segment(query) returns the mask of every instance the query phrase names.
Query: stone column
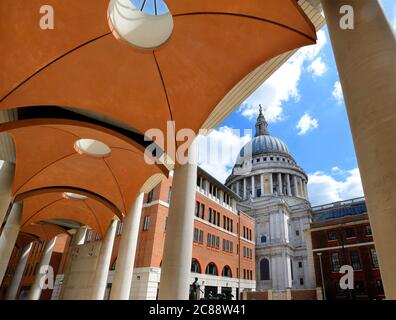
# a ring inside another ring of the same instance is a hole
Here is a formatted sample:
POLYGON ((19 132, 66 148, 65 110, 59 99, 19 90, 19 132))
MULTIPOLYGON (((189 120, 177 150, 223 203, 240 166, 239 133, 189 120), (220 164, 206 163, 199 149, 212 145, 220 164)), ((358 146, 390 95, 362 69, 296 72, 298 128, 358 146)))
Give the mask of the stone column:
POLYGON ((13 204, 11 210, 4 227, 1 231, 0 242, 0 284, 2 281, 8 266, 9 261, 19 233, 20 229, 20 222, 22 214, 22 203, 18 202, 13 204))
POLYGON ((117 227, 117 221, 115 218, 111 223, 102 242, 97 263, 97 266, 93 282, 92 294, 91 295, 91 300, 103 300, 107 283, 108 274, 110 266, 111 259, 113 246, 117 227))
POLYGON ((293 182, 293 186, 294 196, 297 197, 299 196, 298 192, 297 179, 296 175, 294 175, 292 176, 293 182))
POLYGON ((390 196, 395 189, 396 165, 396 119, 395 115, 396 95, 395 85, 396 81, 396 47, 395 36, 385 16, 380 4, 377 0, 322 0, 323 9, 325 14, 345 100, 368 209, 369 216, 380 264, 381 275, 387 299, 396 299, 396 279, 393 274, 396 269, 396 256, 395 252, 396 234, 396 197, 390 196), (351 5, 354 10, 354 30, 344 30, 339 27, 340 16, 339 12, 342 5, 351 5))
POLYGON ((282 180, 282 174, 280 173, 278 173, 278 195, 283 195, 283 192, 282 187, 283 189, 282 180))
POLYGON ((272 196, 273 192, 273 175, 271 172, 269 175, 269 181, 270 193, 272 196))
POLYGON ((243 198, 246 199, 247 197, 247 189, 246 182, 246 178, 243 178, 243 198))
POLYGON ((307 265, 304 267, 307 268, 307 273, 308 277, 306 279, 308 288, 315 288, 316 286, 316 278, 315 273, 314 260, 312 248, 312 243, 311 232, 309 229, 305 229, 304 232, 304 237, 306 242, 307 252, 307 265))
POLYGON ((73 257, 73 248, 74 246, 83 245, 85 242, 86 234, 88 229, 87 226, 83 226, 81 227, 75 231, 75 233, 72 237, 68 250, 63 275, 64 275, 62 284, 60 290, 58 300, 62 300, 64 295, 65 288, 66 288, 70 273, 73 257))
POLYGON ((240 192, 239 187, 239 180, 237 180, 236 183, 236 193, 239 197, 240 195, 239 190, 240 192))
POLYGON ((7 212, 10 204, 12 200, 12 184, 14 176, 15 169, 15 165, 11 163, 4 161, 2 166, 0 170, 0 227, 1 227, 7 212))
POLYGON ((173 182, 173 195, 169 210, 168 221, 168 227, 165 240, 160 284, 159 297, 160 300, 188 300, 189 292, 191 263, 192 259, 192 249, 194 221, 195 191, 195 184, 197 171, 196 154, 196 145, 194 142, 189 149, 189 162, 183 165, 177 166, 174 171, 173 182))
POLYGON ((264 176, 262 173, 260 176, 260 183, 261 193, 261 197, 263 196, 265 192, 264 191, 264 176))
POLYGON ((10 285, 7 291, 6 296, 6 300, 15 300, 17 295, 18 290, 20 285, 27 262, 29 257, 32 246, 32 242, 31 242, 23 248, 22 252, 20 257, 13 277, 10 285))
POLYGON ((251 176, 251 194, 252 198, 255 198, 256 197, 255 182, 255 176, 253 176, 255 175, 251 176))
POLYGON ((117 259, 115 273, 114 271, 113 282, 110 297, 111 300, 128 300, 130 295, 135 259, 137 243, 143 203, 144 193, 142 192, 137 197, 133 205, 124 221, 123 227, 123 231, 120 242, 117 259))
POLYGON ((46 283, 45 278, 48 270, 48 266, 50 266, 50 262, 52 254, 56 241, 56 236, 54 238, 47 242, 42 254, 42 257, 39 264, 37 273, 35 276, 34 281, 29 292, 28 296, 28 300, 39 300, 42 292, 43 286, 46 283))
POLYGON ((286 174, 287 191, 287 195, 290 196, 292 196, 291 188, 290 179, 290 174, 286 174))

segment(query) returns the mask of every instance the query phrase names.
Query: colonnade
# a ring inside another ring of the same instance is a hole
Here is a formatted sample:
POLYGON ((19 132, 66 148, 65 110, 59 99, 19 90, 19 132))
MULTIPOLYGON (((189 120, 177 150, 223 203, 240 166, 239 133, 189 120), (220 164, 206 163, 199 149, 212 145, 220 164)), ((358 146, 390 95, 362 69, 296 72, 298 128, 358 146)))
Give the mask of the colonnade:
POLYGON ((277 172, 279 173, 265 173, 243 177, 235 182, 233 184, 232 189, 239 195, 246 199, 250 197, 255 198, 273 194, 298 197, 308 199, 307 180, 298 175, 287 173, 277 172), (260 194, 256 191, 260 190, 260 194), (247 187, 250 183, 250 188, 247 187))

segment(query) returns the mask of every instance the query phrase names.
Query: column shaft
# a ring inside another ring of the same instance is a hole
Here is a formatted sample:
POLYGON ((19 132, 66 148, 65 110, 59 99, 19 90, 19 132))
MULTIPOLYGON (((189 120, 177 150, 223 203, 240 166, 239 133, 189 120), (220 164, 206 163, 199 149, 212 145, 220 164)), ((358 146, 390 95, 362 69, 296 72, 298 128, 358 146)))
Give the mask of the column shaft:
POLYGON ((262 173, 260 176, 260 184, 261 194, 261 198, 264 194, 264 176, 262 173))
POLYGON ((253 176, 255 175, 251 176, 251 196, 252 198, 256 197, 255 190, 256 192, 255 187, 255 176, 253 176))
POLYGON ((293 182, 294 196, 297 197, 299 196, 298 190, 297 179, 296 175, 293 175, 293 182))
POLYGON ((13 203, 11 210, 5 225, 1 232, 0 241, 0 284, 2 281, 8 266, 8 264, 20 230, 20 221, 22 214, 22 203, 13 203))
POLYGON ((12 184, 14 176, 15 166, 14 164, 4 161, 2 166, 0 170, 0 227, 1 227, 7 212, 9 206, 12 200, 12 184))
POLYGON ((93 282, 93 286, 92 291, 91 300, 103 300, 107 283, 108 274, 110 266, 113 246, 116 232, 117 225, 117 221, 115 218, 111 223, 102 242, 97 263, 97 266, 93 282))
POLYGON ((395 36, 378 0, 322 0, 323 9, 325 14, 343 91, 358 161, 370 219, 377 251, 386 298, 391 300, 396 298, 396 279, 394 275, 396 268, 396 256, 394 246, 396 242, 396 197, 390 195, 395 189, 396 165, 396 119, 395 115, 396 95, 395 85, 396 81, 396 47, 395 36), (354 30, 343 30, 340 26, 340 7, 344 5, 350 5, 354 11, 354 30))
POLYGON ((247 189, 246 182, 246 178, 243 178, 243 198, 246 199, 247 197, 247 189))
POLYGON ((283 190, 282 179, 282 174, 280 173, 278 173, 278 195, 283 195, 283 191, 282 188, 283 190))
POLYGON ((42 292, 43 286, 45 282, 45 276, 47 273, 47 267, 50 266, 50 262, 52 254, 56 241, 56 236, 54 238, 47 242, 43 252, 42 257, 39 264, 37 273, 28 295, 28 300, 39 300, 42 292))
POLYGON ((273 192, 273 175, 271 172, 269 175, 269 181, 270 193, 272 196, 273 192))
POLYGON ((286 174, 287 191, 287 195, 290 196, 292 195, 291 189, 290 178, 290 174, 286 174))
POLYGON ((188 299, 189 293, 190 275, 192 256, 192 250, 194 218, 195 190, 195 184, 197 172, 196 153, 196 146, 194 142, 189 149, 189 162, 175 168, 173 179, 173 194, 169 210, 168 221, 168 227, 165 240, 159 292, 159 299, 164 300, 170 299, 175 300, 183 300, 188 299))
POLYGON ((111 300, 127 300, 129 299, 133 275, 134 266, 137 243, 143 202, 144 196, 143 192, 139 194, 124 221, 123 230, 119 247, 116 265, 110 297, 111 300))
POLYGON ((15 300, 17 295, 18 290, 21 282, 26 265, 29 257, 32 246, 32 242, 31 242, 23 248, 22 252, 20 257, 13 277, 10 285, 7 291, 6 296, 6 300, 15 300))

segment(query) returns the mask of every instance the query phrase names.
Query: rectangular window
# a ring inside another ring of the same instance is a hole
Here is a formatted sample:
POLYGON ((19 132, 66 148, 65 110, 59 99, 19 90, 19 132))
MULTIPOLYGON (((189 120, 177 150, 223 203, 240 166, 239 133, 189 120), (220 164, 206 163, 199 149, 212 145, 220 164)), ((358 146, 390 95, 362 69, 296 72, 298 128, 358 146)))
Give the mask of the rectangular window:
POLYGON ((296 235, 297 236, 301 235, 300 234, 299 230, 297 230, 295 231, 296 235))
POLYGON ((233 242, 230 242, 230 251, 232 254, 233 250, 233 242))
POLYGON ((359 252, 357 251, 351 251, 350 254, 351 263, 354 270, 361 270, 361 265, 360 261, 359 252))
POLYGON ((90 241, 92 237, 92 230, 88 230, 87 234, 86 235, 86 241, 90 241))
POLYGON ((226 229, 226 216, 223 216, 223 228, 226 229))
POLYGON ((210 207, 209 210, 208 220, 211 224, 212 220, 212 210, 210 207))
POLYGON ((217 212, 217 226, 221 227, 220 226, 220 214, 221 213, 217 212))
POLYGON ((147 203, 151 203, 153 199, 154 189, 150 191, 147 195, 147 203))
POLYGON ((220 245, 220 238, 218 237, 216 237, 216 248, 219 249, 220 245))
POLYGON ((149 230, 150 218, 150 216, 146 216, 144 217, 143 230, 145 231, 149 230))
POLYGON ((333 272, 339 272, 340 268, 340 264, 339 255, 338 253, 332 253, 331 256, 332 268, 333 272))
POLYGON ((233 232, 233 221, 231 218, 230 223, 230 231, 233 232))
POLYGON ((198 238, 199 230, 196 228, 194 228, 194 235, 193 240, 194 242, 198 242, 198 238))
POLYGON ((346 238, 352 238, 356 237, 356 229, 352 228, 347 229, 345 230, 346 236, 346 238))
POLYGON ((207 236, 207 246, 210 247, 211 247, 211 239, 212 237, 210 233, 208 233, 207 236))
POLYGON ((329 231, 327 235, 328 237, 328 241, 332 241, 337 240, 337 236, 335 231, 329 231))
POLYGON ((304 279, 302 278, 300 278, 300 285, 304 285, 304 279))
POLYGON ((371 226, 369 225, 368 224, 365 228, 365 233, 367 236, 371 236, 372 234, 371 226))
POLYGON ((372 262, 373 268, 379 268, 379 264, 378 259, 376 252, 376 250, 374 249, 370 249, 372 262))
POLYGON ((195 216, 198 217, 199 217, 200 204, 197 200, 196 202, 195 211, 195 216))
POLYGON ((302 262, 300 262, 302 261, 298 262, 298 267, 301 268, 302 268, 302 262))
POLYGON ((201 219, 204 219, 205 211, 205 205, 203 204, 201 204, 201 210, 200 215, 201 219))
POLYGON ((169 187, 168 194, 168 202, 169 204, 171 200, 172 188, 172 187, 169 187))
POLYGON ((204 234, 202 230, 200 230, 199 233, 199 243, 202 244, 203 242, 203 240, 204 234))

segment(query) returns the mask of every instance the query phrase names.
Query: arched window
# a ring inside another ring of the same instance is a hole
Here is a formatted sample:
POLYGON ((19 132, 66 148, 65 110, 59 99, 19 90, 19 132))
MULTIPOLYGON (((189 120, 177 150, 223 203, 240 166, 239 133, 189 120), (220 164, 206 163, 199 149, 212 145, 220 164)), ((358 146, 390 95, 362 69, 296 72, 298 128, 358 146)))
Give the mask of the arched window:
POLYGON ((222 276, 225 277, 232 277, 232 272, 230 267, 228 266, 224 266, 223 270, 222 271, 222 276))
POLYGON ((260 262, 260 280, 270 280, 269 262, 269 260, 265 258, 263 258, 260 262))
POLYGON ((218 274, 217 268, 215 264, 211 262, 207 265, 205 273, 209 275, 213 275, 217 276, 218 274))
POLYGON ((262 235, 261 238, 261 243, 266 243, 267 241, 267 239, 266 235, 262 235))
POLYGON ((201 273, 201 268, 199 262, 195 259, 193 257, 191 265, 191 272, 196 273, 201 273))

